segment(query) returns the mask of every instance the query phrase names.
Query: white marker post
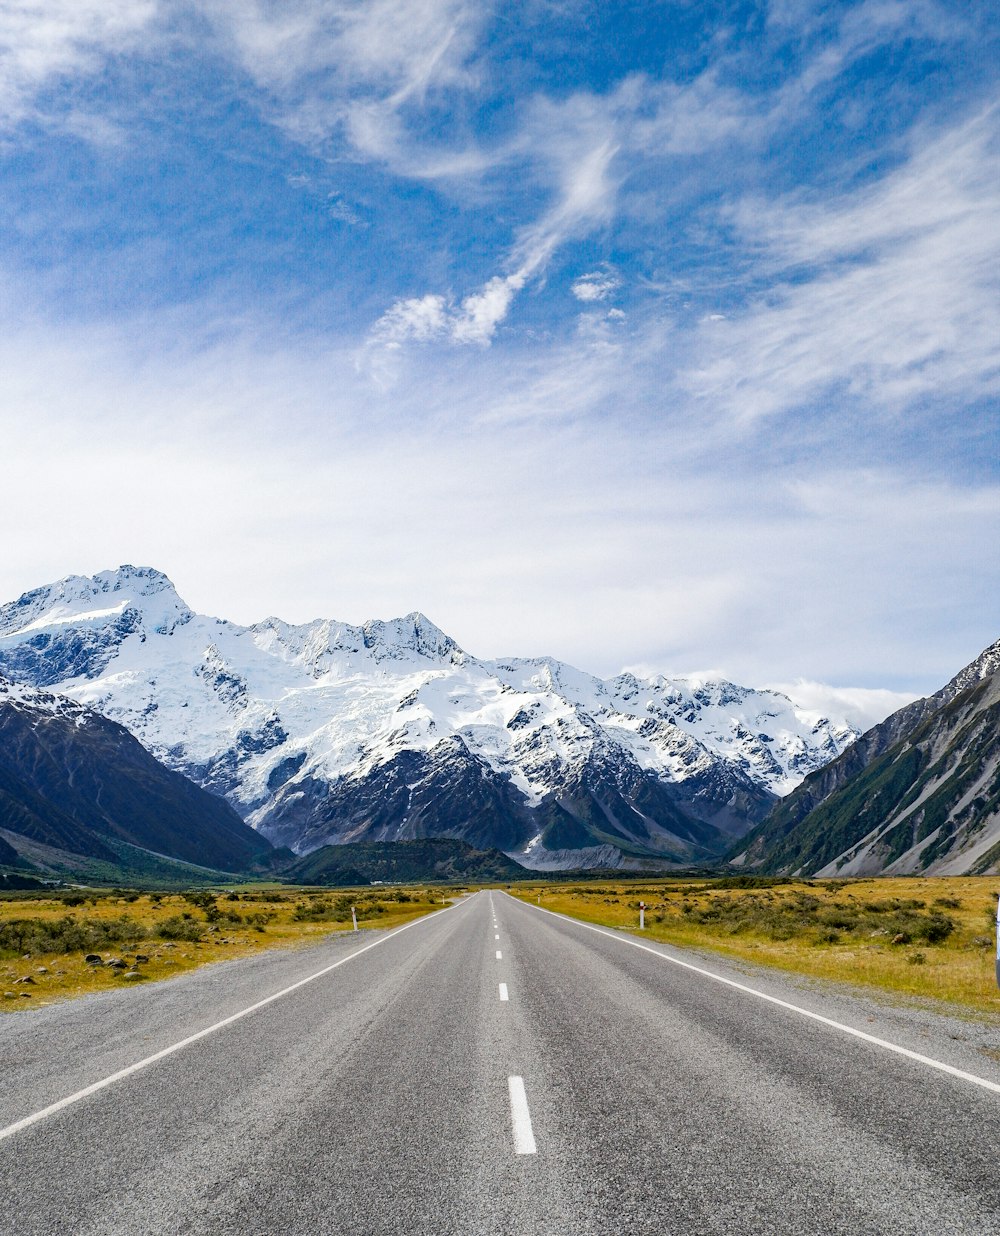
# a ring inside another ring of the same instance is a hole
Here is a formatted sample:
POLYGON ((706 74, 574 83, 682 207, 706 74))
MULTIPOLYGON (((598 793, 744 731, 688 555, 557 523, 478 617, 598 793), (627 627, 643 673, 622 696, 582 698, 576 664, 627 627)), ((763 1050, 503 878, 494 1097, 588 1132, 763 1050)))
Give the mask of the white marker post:
POLYGON ((640 915, 639 926, 640 930, 644 930, 644 923, 645 905, 644 901, 640 901, 639 906, 640 911, 640 915))
POLYGON ((351 909, 353 926, 353 931, 356 932, 358 931, 358 926, 356 912, 356 907, 352 905, 351 909))

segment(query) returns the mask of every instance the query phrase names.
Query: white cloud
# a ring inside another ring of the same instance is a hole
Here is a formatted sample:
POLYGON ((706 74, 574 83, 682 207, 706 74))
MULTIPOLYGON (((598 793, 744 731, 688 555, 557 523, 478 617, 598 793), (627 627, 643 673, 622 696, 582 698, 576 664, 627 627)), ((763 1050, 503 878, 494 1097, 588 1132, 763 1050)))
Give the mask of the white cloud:
MULTIPOLYGON (((597 144, 581 151, 582 142, 593 135, 593 126, 587 124, 585 138, 575 133, 572 141, 560 146, 558 175, 559 186, 554 203, 537 221, 523 229, 506 262, 514 268, 510 274, 492 276, 479 291, 466 295, 457 306, 449 304, 441 295, 429 294, 421 298, 396 301, 372 328, 366 348, 370 363, 371 349, 387 344, 395 349, 408 338, 420 343, 439 338, 449 338, 452 342, 488 345, 507 316, 516 294, 535 276, 543 272, 553 253, 569 238, 610 217, 616 187, 610 168, 618 147, 602 133, 597 144), (433 327, 428 329, 428 306, 433 306, 433 327)), ((387 371, 376 364, 373 368, 385 378, 387 371)))
POLYGON ((833 202, 744 201, 734 213, 734 222, 756 251, 772 285, 767 297, 725 323, 714 322, 698 338, 698 362, 681 375, 682 386, 703 401, 747 420, 804 405, 835 392, 897 410, 922 397, 976 399, 998 391, 996 341, 1000 336, 1000 172, 998 109, 991 109, 956 129, 929 141, 903 165, 876 184, 833 202))
MULTIPOLYGON (((457 305, 440 295, 434 294, 399 300, 377 321, 371 331, 367 347, 368 354, 374 348, 386 348, 395 352, 407 341, 423 343, 446 338, 456 343, 489 344, 497 327, 505 318, 514 295, 523 286, 524 280, 519 274, 507 277, 495 276, 479 292, 467 296, 457 305)), ((376 370, 385 378, 387 371, 376 366, 376 370)))
POLYGON ((505 277, 497 276, 488 281, 481 291, 465 298, 452 324, 452 336, 456 342, 472 342, 484 344, 491 340, 497 327, 506 317, 515 294, 524 286, 525 276, 520 273, 505 277))
POLYGON ((397 301, 382 317, 373 329, 373 337, 380 343, 391 348, 397 348, 407 340, 427 341, 448 333, 453 318, 443 296, 429 294, 419 298, 410 298, 397 301))
POLYGON ((247 0, 236 6, 225 0, 206 0, 200 7, 214 26, 223 53, 241 65, 264 96, 258 100, 265 113, 296 139, 310 145, 322 144, 340 133, 361 156, 383 161, 405 175, 447 175, 478 166, 482 157, 472 150, 461 154, 431 142, 427 150, 407 122, 407 108, 420 108, 432 92, 473 89, 478 80, 475 65, 476 43, 487 11, 473 0, 247 0))
POLYGON ((394 98, 398 103, 438 86, 470 82, 467 64, 483 14, 482 8, 469 0, 320 0, 244 0, 237 6, 218 0, 205 0, 201 7, 228 39, 238 59, 260 85, 291 98, 328 100, 337 92, 330 87, 368 87, 376 97, 394 98))
POLYGON ((902 692, 876 688, 838 687, 799 678, 789 683, 767 683, 767 688, 785 693, 800 708, 820 713, 826 717, 842 717, 864 732, 916 698, 914 692, 902 692))
POLYGON ((620 287, 621 281, 617 275, 607 268, 581 275, 574 281, 571 287, 572 294, 579 300, 585 303, 590 303, 604 301, 609 297, 620 287))
MULTIPOLYGON (((108 56, 135 49, 159 14, 158 0, 0 0, 0 124, 9 125, 38 116, 35 103, 37 92, 57 79, 78 77, 100 71, 108 56)), ((73 122, 90 139, 107 140, 110 133, 108 121, 74 113, 73 122)))

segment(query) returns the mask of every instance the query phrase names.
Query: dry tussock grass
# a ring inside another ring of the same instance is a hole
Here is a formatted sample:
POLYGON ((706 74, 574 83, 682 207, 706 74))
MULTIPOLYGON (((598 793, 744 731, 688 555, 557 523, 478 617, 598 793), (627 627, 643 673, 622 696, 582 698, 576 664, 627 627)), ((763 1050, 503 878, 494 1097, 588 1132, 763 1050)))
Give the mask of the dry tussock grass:
POLYGON ((302 946, 334 931, 352 930, 351 905, 357 906, 359 928, 391 928, 441 907, 443 891, 432 888, 325 890, 254 886, 216 892, 143 894, 127 891, 74 890, 46 896, 12 894, 0 901, 0 1011, 12 1011, 125 984, 166 978, 211 962, 244 956, 261 949, 302 946), (87 963, 86 955, 100 955, 102 964, 87 963), (125 962, 124 966, 108 966, 110 960, 125 962))
POLYGON ((624 881, 620 883, 527 887, 510 891, 542 906, 609 927, 637 930, 639 900, 646 901, 646 935, 664 942, 705 949, 807 975, 869 986, 906 995, 937 999, 984 1013, 1000 1014, 1000 998, 994 971, 994 924, 1000 879, 993 877, 915 878, 757 883, 748 887, 725 887, 727 881, 624 881))

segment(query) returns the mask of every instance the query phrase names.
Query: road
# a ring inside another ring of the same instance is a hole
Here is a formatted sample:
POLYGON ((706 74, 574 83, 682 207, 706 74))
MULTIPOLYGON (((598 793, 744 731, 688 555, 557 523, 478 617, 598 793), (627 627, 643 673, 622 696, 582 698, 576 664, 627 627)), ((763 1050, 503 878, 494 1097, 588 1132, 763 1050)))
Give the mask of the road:
POLYGON ((0 1231, 24 1236, 211 1233, 267 1236, 505 1234, 635 1234, 795 1233, 1000 1235, 1000 1066, 963 1022, 915 1013, 694 957, 700 968, 754 990, 724 984, 674 962, 692 955, 591 929, 488 890, 394 933, 339 935, 314 948, 214 966, 170 981, 0 1017, 0 1231), (841 1023, 969 1073, 988 1087, 845 1032, 841 1023), (106 1085, 117 1072, 167 1053, 106 1085))

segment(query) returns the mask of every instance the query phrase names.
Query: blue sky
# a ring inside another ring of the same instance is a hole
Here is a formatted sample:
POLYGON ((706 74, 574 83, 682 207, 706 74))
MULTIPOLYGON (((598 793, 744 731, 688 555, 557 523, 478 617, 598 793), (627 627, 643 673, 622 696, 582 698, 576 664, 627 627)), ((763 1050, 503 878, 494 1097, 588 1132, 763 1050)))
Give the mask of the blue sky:
POLYGON ((6 466, 0 594, 130 561, 160 566, 195 607, 239 619, 390 616, 420 607, 474 653, 554 654, 603 673, 628 665, 673 672, 718 669, 747 682, 818 682, 910 692, 931 690, 996 637, 1000 300, 1000 22, 991 3, 877 0, 854 3, 475 3, 471 0, 186 0, 0 0, 0 409, 6 466))

